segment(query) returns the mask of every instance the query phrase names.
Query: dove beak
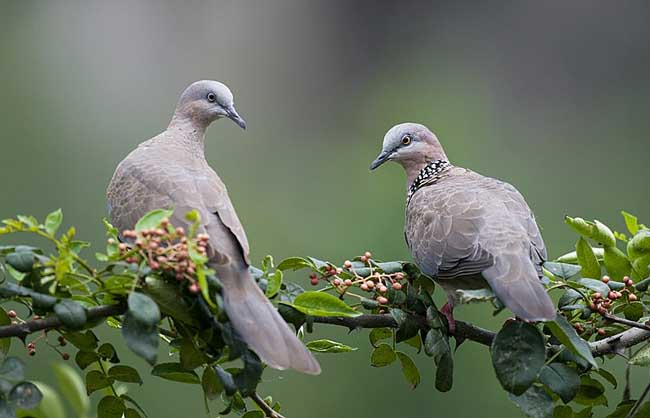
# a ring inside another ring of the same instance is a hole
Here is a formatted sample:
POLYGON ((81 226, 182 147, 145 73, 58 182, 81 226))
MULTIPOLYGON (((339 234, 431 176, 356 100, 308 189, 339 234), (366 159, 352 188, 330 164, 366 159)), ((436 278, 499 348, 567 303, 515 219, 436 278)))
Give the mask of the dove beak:
POLYGON ((239 115, 234 107, 235 106, 230 106, 224 110, 226 111, 226 116, 240 127, 245 130, 247 125, 246 124, 245 120, 239 115))
POLYGON ((373 170, 377 168, 389 160, 392 154, 391 152, 384 151, 380 153, 380 155, 371 163, 370 168, 370 170, 373 170))

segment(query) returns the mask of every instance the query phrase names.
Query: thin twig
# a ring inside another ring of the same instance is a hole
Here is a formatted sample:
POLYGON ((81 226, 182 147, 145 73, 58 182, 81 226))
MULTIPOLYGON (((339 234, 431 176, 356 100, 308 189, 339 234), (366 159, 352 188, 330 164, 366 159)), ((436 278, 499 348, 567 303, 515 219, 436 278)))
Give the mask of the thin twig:
POLYGON ((271 418, 284 418, 282 415, 275 411, 255 392, 250 397, 259 407, 264 413, 266 417, 271 418))
POLYGON ((642 394, 633 406, 626 416, 626 418, 633 418, 638 411, 641 405, 645 399, 650 393, 650 383, 648 383, 642 394))
POLYGON ((625 325, 631 327, 642 329, 650 332, 650 325, 643 323, 641 323, 623 318, 617 316, 612 314, 607 313, 603 313, 602 316, 608 320, 625 325))

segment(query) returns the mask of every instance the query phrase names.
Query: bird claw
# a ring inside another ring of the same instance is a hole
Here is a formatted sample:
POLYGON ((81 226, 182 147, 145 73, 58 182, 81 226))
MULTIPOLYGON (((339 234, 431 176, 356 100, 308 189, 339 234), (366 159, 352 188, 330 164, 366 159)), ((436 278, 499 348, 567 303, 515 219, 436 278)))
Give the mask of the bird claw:
POLYGON ((450 303, 446 303, 440 310, 440 313, 446 318, 448 326, 448 330, 450 336, 455 334, 456 327, 455 320, 453 317, 453 307, 450 303))

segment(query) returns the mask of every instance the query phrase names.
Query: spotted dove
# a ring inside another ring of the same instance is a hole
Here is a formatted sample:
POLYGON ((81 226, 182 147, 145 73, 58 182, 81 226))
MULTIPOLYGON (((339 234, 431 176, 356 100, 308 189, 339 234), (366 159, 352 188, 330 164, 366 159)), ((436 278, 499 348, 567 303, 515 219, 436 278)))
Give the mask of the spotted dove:
POLYGON ((316 374, 320 372, 319 364, 291 330, 262 292, 249 272, 249 243, 223 183, 204 157, 204 141, 206 129, 215 120, 226 117, 245 129, 245 121, 238 115, 233 104, 233 95, 224 84, 214 81, 198 81, 189 86, 182 94, 170 124, 164 132, 142 143, 119 164, 107 191, 110 217, 114 225, 121 230, 132 229, 139 218, 153 209, 162 208, 174 208, 171 221, 175 226, 190 227, 184 215, 195 208, 201 216, 199 232, 209 234, 209 264, 216 272, 223 285, 224 308, 237 333, 269 366, 278 369, 292 368, 305 373, 316 374))
POLYGON ((387 161, 394 161, 403 166, 407 176, 407 190, 405 238, 415 262, 424 273, 435 279, 448 295, 448 303, 443 310, 453 328, 453 308, 459 301, 458 289, 471 290, 490 287, 501 302, 519 318, 528 321, 551 321, 557 316, 553 304, 541 282, 543 263, 547 257, 545 246, 533 214, 522 196, 512 185, 451 164, 436 136, 425 126, 413 123, 404 123, 392 127, 384 137, 382 151, 370 168, 374 169, 387 161))

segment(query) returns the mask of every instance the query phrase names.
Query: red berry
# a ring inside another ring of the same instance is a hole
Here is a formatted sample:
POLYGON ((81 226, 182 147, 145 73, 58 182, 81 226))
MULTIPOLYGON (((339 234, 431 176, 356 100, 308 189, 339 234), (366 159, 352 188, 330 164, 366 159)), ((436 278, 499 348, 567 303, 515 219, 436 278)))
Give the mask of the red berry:
POLYGON ((7 312, 7 315, 11 318, 15 318, 17 317, 17 313, 13 310, 11 310, 7 312))
POLYGON ((368 259, 370 259, 372 257, 372 253, 368 251, 367 250, 364 254, 364 256, 368 259))
POLYGON ((39 320, 42 318, 38 315, 36 314, 32 316, 32 319, 35 320, 39 320))
POLYGON ((346 260, 344 263, 344 267, 347 269, 353 268, 352 267, 352 262, 350 260, 346 260))
POLYGON ((197 283, 192 283, 189 287, 189 289, 190 293, 194 294, 198 294, 200 292, 200 288, 197 283))
POLYGON ((399 272, 395 274, 395 279, 398 280, 402 280, 404 278, 404 274, 400 272, 399 272))
POLYGON ((616 292, 612 291, 611 290, 608 294, 608 299, 613 300, 615 300, 617 297, 616 292))
POLYGON ((366 284, 369 289, 374 289, 375 287, 375 283, 372 281, 367 281, 366 284))
POLYGON ((607 333, 606 332, 603 328, 598 328, 597 331, 598 335, 603 336, 607 333))
POLYGON ((630 293, 628 297, 630 301, 637 301, 638 299, 638 297, 634 294, 630 293))
POLYGON ((368 262, 368 256, 367 258, 364 254, 364 256, 361 256, 360 259, 361 262, 366 263, 368 262))
POLYGON ((109 238, 107 241, 108 244, 110 245, 114 245, 116 242, 113 238, 109 238))
POLYGON ((596 300, 601 299, 602 295, 600 294, 602 293, 597 292, 593 293, 592 298, 592 299, 596 300))
POLYGON ((34 356, 36 355, 36 351, 34 350, 30 350, 29 353, 30 356, 34 356))
POLYGON ((384 305, 388 303, 388 299, 386 297, 380 296, 377 298, 377 302, 382 305, 384 305))
POLYGON ((310 280, 311 284, 315 286, 319 284, 319 282, 318 278, 313 278, 310 280))
POLYGON ((67 353, 62 353, 62 355, 61 355, 63 360, 66 361, 70 359, 70 355, 67 353))
POLYGON ((340 286, 342 282, 341 281, 339 278, 337 278, 333 280, 333 284, 336 286, 340 286))
POLYGON ((610 277, 606 275, 604 276, 603 276, 601 280, 603 281, 601 282, 608 283, 610 281, 610 277))
POLYGON ((312 272, 309 276, 309 278, 313 280, 313 279, 317 279, 318 278, 316 273, 314 273, 312 272))
POLYGON ((603 306, 601 306, 598 308, 598 312, 603 315, 607 313, 607 308, 603 306))
POLYGON ((401 284, 397 282, 395 283, 393 283, 393 288, 398 291, 402 289, 402 284, 401 284))
POLYGON ((156 270, 160 268, 160 264, 156 261, 150 261, 149 265, 151 269, 156 270))
POLYGON ((596 312, 598 309, 597 305, 593 303, 592 302, 589 306, 589 307, 592 312, 596 312))
POLYGON ((35 344, 32 342, 28 344, 27 347, 30 351, 31 350, 35 349, 35 344))
POLYGON ((347 287, 353 286, 352 285, 353 283, 351 279, 347 279, 344 281, 344 285, 347 287))
POLYGON ((378 289, 380 293, 386 293, 388 289, 386 286, 382 285, 380 285, 378 289))
POLYGON ((369 291, 369 288, 367 284, 366 283, 362 283, 360 286, 361 290, 365 291, 369 291))

